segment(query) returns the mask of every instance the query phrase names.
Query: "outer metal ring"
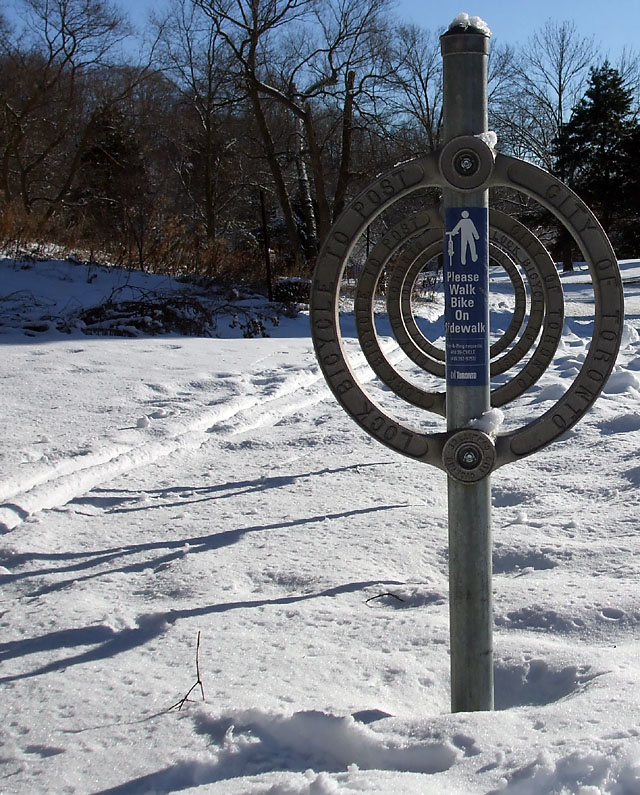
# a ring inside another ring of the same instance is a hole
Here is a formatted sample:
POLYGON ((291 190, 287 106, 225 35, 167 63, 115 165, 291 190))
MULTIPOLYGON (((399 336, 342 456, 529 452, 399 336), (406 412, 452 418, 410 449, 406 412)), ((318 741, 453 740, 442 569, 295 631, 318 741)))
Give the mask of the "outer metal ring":
MULTIPOLYGON (((314 345, 320 366, 333 393, 344 408, 365 431, 395 451, 444 469, 442 454, 445 443, 456 431, 428 434, 407 425, 390 416, 362 390, 342 349, 338 313, 341 277, 354 245, 367 226, 394 202, 415 191, 429 186, 448 187, 438 167, 439 153, 434 153, 398 165, 376 179, 348 204, 332 228, 319 256, 312 287, 310 320, 314 345)), ((596 316, 592 341, 580 372, 567 392, 542 416, 514 431, 497 437, 495 468, 533 453, 550 443, 574 425, 595 401, 614 366, 621 339, 623 316, 623 296, 621 278, 613 250, 595 216, 571 190, 554 177, 533 165, 504 155, 497 155, 488 185, 510 187, 529 195, 558 218, 575 238, 589 267, 594 291, 596 316)))

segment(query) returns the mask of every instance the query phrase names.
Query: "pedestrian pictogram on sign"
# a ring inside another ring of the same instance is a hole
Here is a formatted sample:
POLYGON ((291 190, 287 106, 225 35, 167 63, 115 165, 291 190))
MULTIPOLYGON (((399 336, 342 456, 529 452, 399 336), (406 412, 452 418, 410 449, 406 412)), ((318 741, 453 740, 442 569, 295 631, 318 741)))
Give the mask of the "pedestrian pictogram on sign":
POLYGON ((461 211, 461 218, 453 229, 446 234, 449 236, 449 244, 448 248, 450 256, 453 256, 455 249, 453 240, 454 236, 460 234, 460 260, 462 265, 466 265, 467 251, 469 251, 473 262, 478 262, 478 257, 476 243, 475 241, 479 240, 479 234, 474 222, 470 219, 470 214, 468 210, 461 211))

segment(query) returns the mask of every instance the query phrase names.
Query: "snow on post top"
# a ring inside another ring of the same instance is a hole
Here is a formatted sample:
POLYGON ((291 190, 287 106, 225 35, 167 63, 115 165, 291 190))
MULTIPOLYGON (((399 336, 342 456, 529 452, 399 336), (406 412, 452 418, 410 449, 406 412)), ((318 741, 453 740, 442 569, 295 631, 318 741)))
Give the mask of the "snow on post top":
POLYGON ((448 30, 449 33, 455 29, 461 29, 466 32, 476 32, 481 33, 488 37, 491 37, 491 31, 486 22, 477 16, 472 16, 470 17, 468 13, 463 12, 463 13, 458 14, 450 24, 448 30))

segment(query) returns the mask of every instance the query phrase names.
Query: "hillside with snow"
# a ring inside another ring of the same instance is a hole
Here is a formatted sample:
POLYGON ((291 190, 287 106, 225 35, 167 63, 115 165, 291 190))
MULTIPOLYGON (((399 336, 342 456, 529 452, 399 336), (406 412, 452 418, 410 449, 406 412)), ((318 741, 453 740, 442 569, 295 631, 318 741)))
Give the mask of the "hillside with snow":
MULTIPOLYGON (((188 336, 167 315, 86 313, 113 296, 139 302, 159 293, 184 296, 184 282, 61 261, 21 262, 0 260, 0 585, 0 791, 4 793, 197 793, 275 795, 559 793, 631 795, 640 792, 640 408, 640 261, 621 262, 627 307, 623 344, 614 373, 594 407, 572 431, 539 453, 492 475, 496 711, 450 714, 446 477, 438 470, 395 455, 362 432, 334 401, 315 363, 305 311, 289 317, 253 294, 210 295, 208 336, 188 336)), ((562 275, 566 306, 565 332, 552 366, 539 383, 505 411, 507 423, 523 424, 548 409, 575 377, 587 350, 593 310, 587 270, 562 275)), ((492 276, 492 320, 499 330, 514 307, 510 284, 492 276)), ((382 326, 385 350, 398 362, 403 356, 382 326)), ((191 294, 182 323, 205 297, 191 294)), ((438 318, 423 318, 438 336, 438 318)))

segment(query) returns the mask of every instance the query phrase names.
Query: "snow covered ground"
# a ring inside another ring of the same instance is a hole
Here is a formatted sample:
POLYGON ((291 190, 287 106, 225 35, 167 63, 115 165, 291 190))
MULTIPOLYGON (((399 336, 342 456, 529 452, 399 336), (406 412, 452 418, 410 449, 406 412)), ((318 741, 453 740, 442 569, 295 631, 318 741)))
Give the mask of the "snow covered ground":
MULTIPOLYGON (((493 474, 496 711, 451 715, 449 705, 446 479, 442 472, 395 455, 362 433, 333 400, 315 364, 305 313, 270 330, 271 338, 245 339, 221 322, 220 338, 87 336, 77 327, 62 332, 42 316, 64 316, 75 307, 94 304, 134 277, 117 271, 56 262, 33 263, 28 270, 8 259, 0 262, 0 524, 0 791, 4 793, 268 793, 272 795, 540 793, 640 793, 640 409, 640 262, 622 262, 628 320, 617 368, 593 410, 568 434, 545 451, 493 474)), ((565 334, 551 371, 506 414, 518 425, 549 408, 574 377, 585 353, 591 319, 586 270, 562 276, 568 306, 565 334)), ((496 323, 509 312, 509 289, 499 279, 491 286, 496 323)), ((139 274, 140 288, 156 287, 158 279, 139 274)))

